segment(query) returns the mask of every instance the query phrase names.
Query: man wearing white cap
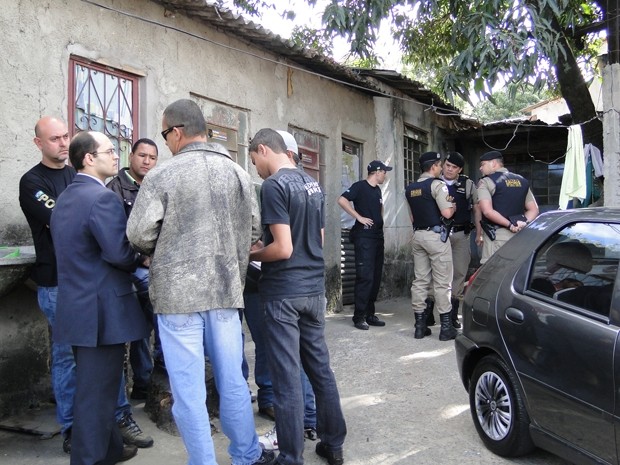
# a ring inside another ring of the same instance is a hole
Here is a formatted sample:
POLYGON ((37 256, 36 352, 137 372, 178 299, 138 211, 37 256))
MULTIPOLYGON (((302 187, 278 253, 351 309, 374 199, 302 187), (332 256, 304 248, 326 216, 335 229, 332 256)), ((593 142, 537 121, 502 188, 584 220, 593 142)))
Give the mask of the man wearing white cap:
POLYGON ((275 131, 281 135, 285 143, 287 150, 287 154, 293 161, 298 168, 303 169, 300 158, 299 154, 298 145, 293 135, 286 131, 280 130, 275 131))

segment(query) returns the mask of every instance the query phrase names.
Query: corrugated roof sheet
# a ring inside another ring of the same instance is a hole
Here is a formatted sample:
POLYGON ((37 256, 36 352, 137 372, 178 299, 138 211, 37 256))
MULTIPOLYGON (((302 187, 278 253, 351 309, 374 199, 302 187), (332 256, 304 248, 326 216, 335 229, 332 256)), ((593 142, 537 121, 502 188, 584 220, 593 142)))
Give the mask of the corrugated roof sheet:
MULTIPOLYGON (((225 8, 220 7, 204 0, 153 0, 170 11, 182 14, 188 17, 202 22, 223 32, 256 45, 318 74, 356 86, 360 91, 376 95, 384 95, 384 91, 374 80, 379 81, 422 103, 453 112, 459 110, 443 101, 440 97, 420 84, 394 71, 353 68, 345 66, 311 48, 301 47, 254 22, 225 8)), ((472 121, 456 117, 459 121, 458 126, 471 127, 472 121)))

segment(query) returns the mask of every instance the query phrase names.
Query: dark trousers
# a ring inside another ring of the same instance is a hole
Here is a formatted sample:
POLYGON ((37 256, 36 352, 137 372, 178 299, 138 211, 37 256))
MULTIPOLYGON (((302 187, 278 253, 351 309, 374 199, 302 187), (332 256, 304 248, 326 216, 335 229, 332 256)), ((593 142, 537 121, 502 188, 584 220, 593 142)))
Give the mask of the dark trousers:
POLYGON ((304 437, 304 402, 300 370, 304 369, 310 381, 316 397, 317 433, 322 442, 330 449, 337 451, 342 450, 346 434, 346 426, 340 403, 340 398, 335 377, 329 363, 329 352, 324 338, 326 301, 324 295, 288 298, 281 300, 268 300, 264 302, 269 367, 275 396, 276 427, 279 448, 278 465, 303 465, 304 437))
POLYGON ((378 293, 381 281, 384 261, 384 241, 383 237, 372 237, 355 235, 353 239, 355 251, 356 273, 355 290, 355 306, 353 318, 354 323, 360 322, 375 314, 375 303, 378 293))
MULTIPOLYGON (((257 399, 258 407, 261 408, 272 407, 274 400, 273 388, 268 366, 264 318, 260 298, 258 292, 243 292, 245 308, 240 315, 242 321, 244 315, 253 340, 255 345, 255 363, 254 376, 255 382, 258 387, 257 399)), ((244 353, 242 368, 243 375, 246 380, 249 378, 249 367, 244 353)))
POLYGON ((116 464, 121 457, 123 448, 123 440, 115 419, 115 413, 120 385, 122 377, 125 348, 124 344, 117 344, 95 347, 74 347, 74 352, 76 364, 76 392, 73 409, 72 445, 70 465, 101 465, 116 464))

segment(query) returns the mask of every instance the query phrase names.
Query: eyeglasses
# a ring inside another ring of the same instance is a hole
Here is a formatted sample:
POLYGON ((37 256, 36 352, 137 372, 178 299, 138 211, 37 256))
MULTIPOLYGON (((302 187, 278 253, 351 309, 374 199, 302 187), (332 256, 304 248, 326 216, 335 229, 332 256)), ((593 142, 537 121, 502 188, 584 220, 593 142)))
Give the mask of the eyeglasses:
POLYGON ((103 151, 97 151, 90 153, 94 156, 98 155, 99 154, 106 154, 110 156, 112 156, 116 153, 116 149, 114 148, 110 148, 110 149, 103 151))
POLYGON ((167 135, 171 132, 172 132, 174 128, 180 128, 184 127, 184 124, 180 124, 178 125, 174 125, 161 132, 161 136, 165 139, 163 140, 167 140, 167 135))

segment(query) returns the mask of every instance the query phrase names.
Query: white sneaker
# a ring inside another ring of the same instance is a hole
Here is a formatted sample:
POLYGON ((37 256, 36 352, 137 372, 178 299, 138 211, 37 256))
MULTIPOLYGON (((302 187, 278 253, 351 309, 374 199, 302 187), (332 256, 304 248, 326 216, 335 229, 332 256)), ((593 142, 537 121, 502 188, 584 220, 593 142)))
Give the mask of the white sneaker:
POLYGON ((276 429, 275 427, 269 431, 264 435, 259 435, 259 442, 263 447, 264 450, 278 450, 278 445, 276 429))

